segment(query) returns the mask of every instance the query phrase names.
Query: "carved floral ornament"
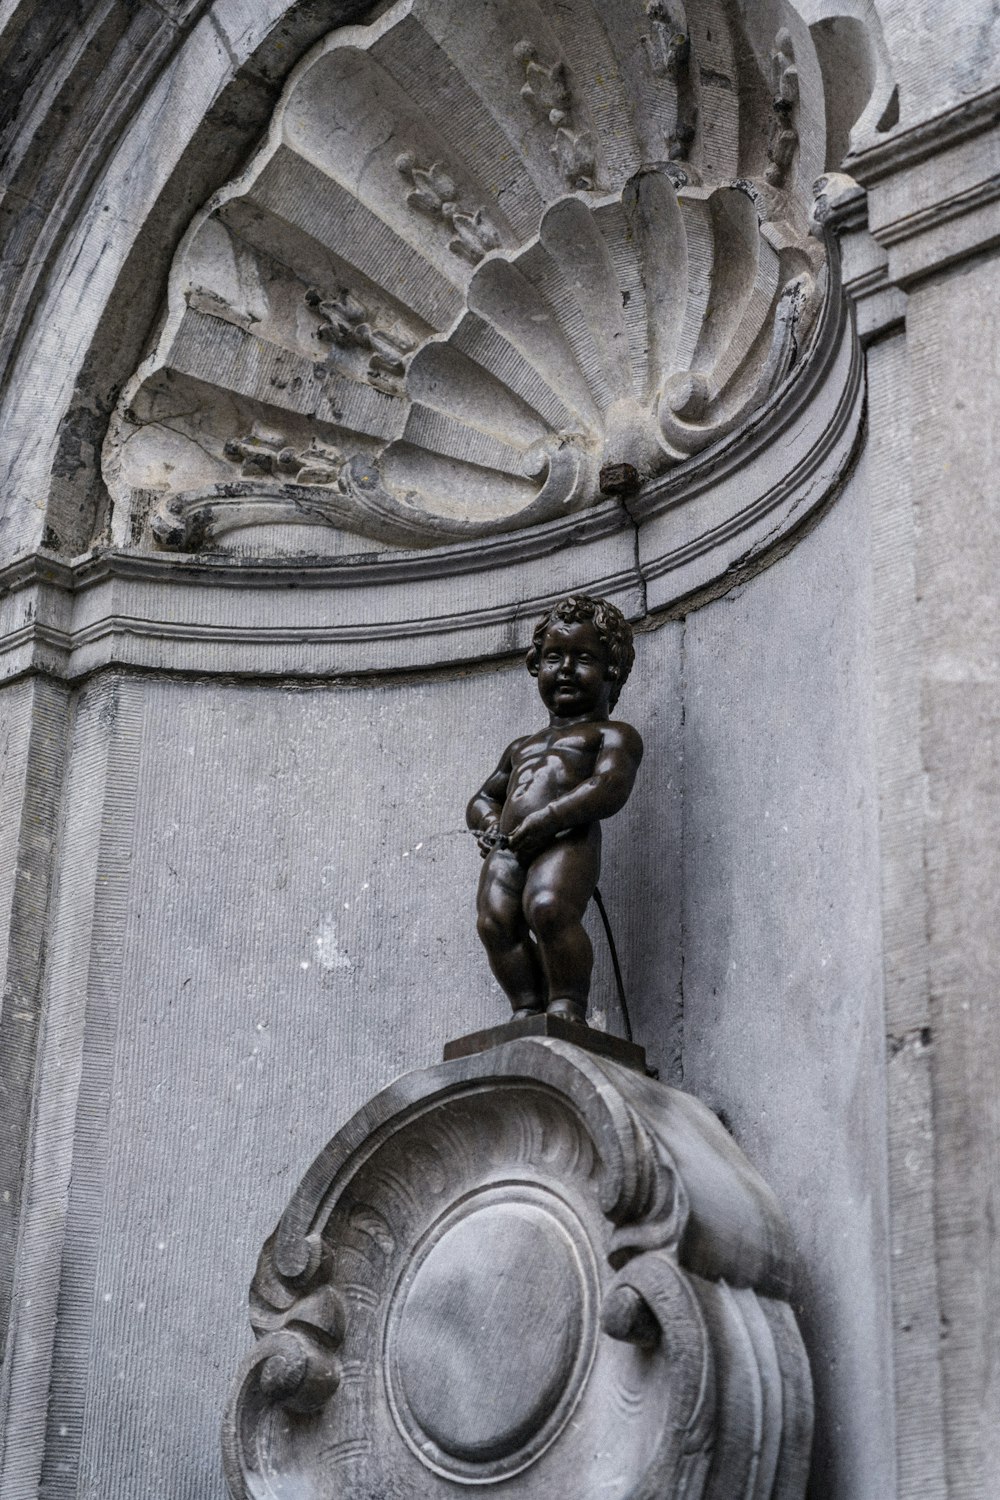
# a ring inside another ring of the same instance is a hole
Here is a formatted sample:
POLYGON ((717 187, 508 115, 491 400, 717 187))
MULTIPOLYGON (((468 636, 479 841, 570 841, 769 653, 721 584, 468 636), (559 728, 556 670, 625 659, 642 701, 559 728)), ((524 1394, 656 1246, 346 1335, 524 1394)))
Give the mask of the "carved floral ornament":
POLYGON ((756 34, 717 0, 605 0, 472 6, 452 0, 400 0, 367 25, 336 30, 291 73, 264 144, 243 175, 222 189, 193 222, 173 262, 166 317, 150 354, 124 389, 105 445, 104 466, 122 542, 191 552, 222 537, 266 554, 274 523, 311 526, 309 551, 345 532, 367 540, 363 549, 439 547, 556 521, 599 504, 605 494, 695 472, 765 410, 777 412, 814 355, 832 277, 822 239, 810 233, 811 185, 825 169, 822 79, 808 30, 789 7, 781 28, 756 34))

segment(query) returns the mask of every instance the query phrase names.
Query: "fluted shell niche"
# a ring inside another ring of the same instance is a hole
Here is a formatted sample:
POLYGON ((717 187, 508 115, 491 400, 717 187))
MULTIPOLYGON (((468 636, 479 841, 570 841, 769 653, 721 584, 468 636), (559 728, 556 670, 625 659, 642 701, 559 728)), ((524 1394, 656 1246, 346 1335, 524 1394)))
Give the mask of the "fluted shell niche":
POLYGON ((367 23, 336 29, 291 73, 264 143, 243 176, 223 187, 194 220, 173 261, 164 321, 149 355, 123 390, 103 453, 120 546, 328 556, 444 546, 547 527, 584 510, 615 505, 640 521, 661 478, 677 475, 671 506, 762 409, 779 414, 815 346, 832 280, 822 239, 810 234, 811 186, 825 168, 823 80, 807 27, 788 4, 731 6, 716 0, 575 0, 469 4, 467 0, 400 0, 367 23))

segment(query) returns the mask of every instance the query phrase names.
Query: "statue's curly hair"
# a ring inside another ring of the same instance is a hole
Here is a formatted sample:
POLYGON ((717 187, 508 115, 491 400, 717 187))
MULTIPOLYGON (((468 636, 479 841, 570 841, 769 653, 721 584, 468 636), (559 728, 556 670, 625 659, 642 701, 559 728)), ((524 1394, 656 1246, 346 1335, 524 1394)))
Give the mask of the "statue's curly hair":
POLYGON ((572 595, 559 600, 537 625, 525 660, 528 671, 534 676, 538 676, 541 648, 546 633, 553 623, 593 623, 599 637, 608 650, 609 662, 609 678, 614 684, 610 701, 611 708, 615 705, 633 666, 635 653, 631 626, 618 608, 610 602, 583 595, 572 595))

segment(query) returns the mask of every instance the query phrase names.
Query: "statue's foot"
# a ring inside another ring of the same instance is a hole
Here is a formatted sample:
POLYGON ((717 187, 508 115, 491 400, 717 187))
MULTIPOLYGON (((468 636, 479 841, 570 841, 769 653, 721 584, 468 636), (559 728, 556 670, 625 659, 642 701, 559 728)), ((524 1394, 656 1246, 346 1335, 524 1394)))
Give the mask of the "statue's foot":
POLYGON ((586 1026, 586 1007, 577 1001, 567 998, 558 998, 551 1001, 546 1008, 547 1014, 569 1022, 586 1026))
POLYGON ((538 1006, 522 1006, 514 1008, 511 1019, 515 1022, 525 1020, 531 1017, 539 1015, 543 1013, 542 1007, 538 1006))

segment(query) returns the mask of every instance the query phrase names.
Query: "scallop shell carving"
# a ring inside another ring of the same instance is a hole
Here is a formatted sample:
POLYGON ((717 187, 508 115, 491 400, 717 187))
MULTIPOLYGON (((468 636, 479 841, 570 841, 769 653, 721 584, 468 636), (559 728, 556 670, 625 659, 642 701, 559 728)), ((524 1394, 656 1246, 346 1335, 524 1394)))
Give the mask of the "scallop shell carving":
POLYGON ((225 533, 260 539, 256 527, 306 523, 397 547, 429 546, 508 531, 575 512, 617 485, 640 484, 723 440, 788 379, 802 353, 824 289, 823 249, 808 233, 809 183, 822 172, 822 149, 797 128, 801 110, 823 120, 820 73, 802 24, 752 48, 740 44, 723 6, 608 0, 471 6, 461 0, 402 0, 369 25, 337 29, 291 73, 264 144, 244 175, 221 190, 193 222, 173 262, 165 321, 154 348, 123 392, 105 447, 105 479, 134 537, 145 522, 160 545, 188 550, 225 533))

